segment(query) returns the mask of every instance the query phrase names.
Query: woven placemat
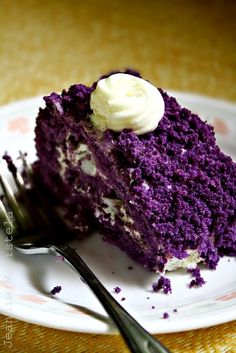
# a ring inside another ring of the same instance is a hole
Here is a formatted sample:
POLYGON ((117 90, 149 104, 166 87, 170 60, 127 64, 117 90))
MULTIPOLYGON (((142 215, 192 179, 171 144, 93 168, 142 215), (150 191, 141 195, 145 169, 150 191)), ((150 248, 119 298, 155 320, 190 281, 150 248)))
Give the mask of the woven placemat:
MULTIPOLYGON (((11 323, 7 322, 5 316, 0 315, 0 337, 1 339, 0 352, 34 353, 43 352, 58 353, 62 352, 67 353, 128 353, 129 351, 126 347, 122 339, 119 335, 96 335, 64 331, 44 327, 28 323, 13 319, 11 323), (9 339, 5 336, 9 334, 9 339)), ((208 328, 177 333, 154 335, 174 353, 236 353, 236 321, 208 328)))

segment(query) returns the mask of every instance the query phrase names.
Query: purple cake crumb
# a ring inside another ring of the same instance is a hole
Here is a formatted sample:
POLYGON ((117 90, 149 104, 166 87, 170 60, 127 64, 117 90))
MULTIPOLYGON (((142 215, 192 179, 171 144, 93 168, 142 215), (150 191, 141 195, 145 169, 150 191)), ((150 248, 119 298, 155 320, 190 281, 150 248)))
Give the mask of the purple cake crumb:
POLYGON ((161 276, 158 281, 159 282, 153 283, 152 287, 155 292, 160 292, 158 291, 163 290, 164 293, 167 294, 172 292, 170 280, 169 279, 162 276, 161 276))
POLYGON ((114 288, 115 293, 117 293, 117 294, 121 292, 121 288, 117 286, 114 288))
POLYGON ((201 276, 200 272, 200 268, 198 267, 194 268, 191 268, 187 269, 187 272, 191 273, 192 277, 194 277, 194 278, 189 284, 189 288, 192 288, 194 286, 200 286, 200 287, 206 283, 206 282, 201 276))
POLYGON ((169 318, 169 314, 166 312, 164 312, 163 315, 163 319, 168 319, 169 318))
POLYGON ((2 158, 6 161, 7 165, 7 166, 9 170, 13 175, 15 177, 17 173, 17 169, 14 163, 13 162, 11 157, 10 157, 6 152, 2 158))
POLYGON ((126 300, 126 298, 124 297, 122 297, 121 300, 122 301, 126 300))
POLYGON ((56 257, 56 261, 59 262, 64 262, 65 260, 65 258, 61 255, 57 255, 56 257))
POLYGON ((177 309, 173 309, 173 312, 177 313, 177 309))
POLYGON ((62 288, 61 286, 56 286, 51 290, 51 294, 54 295, 58 293, 61 293, 59 292, 63 289, 62 288))

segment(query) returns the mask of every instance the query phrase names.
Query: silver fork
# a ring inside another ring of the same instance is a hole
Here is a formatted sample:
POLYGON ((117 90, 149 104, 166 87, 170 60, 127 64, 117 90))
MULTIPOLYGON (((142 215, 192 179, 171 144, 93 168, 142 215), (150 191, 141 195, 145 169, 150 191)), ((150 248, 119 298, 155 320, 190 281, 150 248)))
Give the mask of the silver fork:
POLYGON ((169 351, 140 325, 112 296, 89 268, 77 252, 68 245, 68 237, 73 236, 66 226, 60 222, 53 209, 44 197, 38 191, 39 189, 33 178, 32 170, 27 164, 23 157, 24 169, 26 179, 31 182, 26 183, 21 174, 15 169, 13 164, 9 165, 16 189, 15 193, 7 178, 0 173, 0 183, 3 193, 3 197, 0 197, 0 212, 2 222, 12 222, 8 215, 9 210, 13 211, 15 223, 12 226, 14 230, 13 245, 21 254, 42 254, 49 253, 57 256, 59 255, 64 257, 66 261, 86 283, 96 296, 119 330, 131 352, 136 353, 168 353, 169 351))

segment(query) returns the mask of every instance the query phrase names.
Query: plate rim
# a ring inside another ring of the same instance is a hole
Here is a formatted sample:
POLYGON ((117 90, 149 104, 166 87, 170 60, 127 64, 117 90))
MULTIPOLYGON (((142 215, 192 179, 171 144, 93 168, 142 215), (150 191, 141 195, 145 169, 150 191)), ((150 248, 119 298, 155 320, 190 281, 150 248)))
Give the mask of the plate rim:
MULTIPOLYGON (((113 324, 111 320, 108 325, 102 329, 92 329, 89 322, 87 323, 87 327, 80 325, 73 326, 73 322, 79 319, 76 316, 72 321, 70 317, 66 318, 66 324, 61 325, 54 323, 55 321, 52 319, 57 319, 63 315, 54 312, 50 312, 50 316, 53 321, 49 322, 42 319, 42 316, 38 317, 36 314, 40 311, 39 310, 25 306, 31 313, 35 313, 35 317, 25 317, 28 316, 24 314, 24 305, 13 304, 20 307, 16 309, 16 312, 9 315, 0 307, 0 314, 7 316, 29 323, 55 329, 68 331, 72 332, 76 332, 92 334, 113 335, 117 335, 120 333, 113 324), (69 320, 71 320, 72 324, 68 323, 69 320)), ((225 323, 234 321, 236 318, 236 311, 229 311, 226 317, 224 312, 223 320, 221 315, 217 312, 211 313, 210 317, 206 317, 203 325, 201 316, 199 319, 193 318, 188 318, 188 325, 186 329, 185 319, 184 318, 177 323, 177 329, 175 320, 171 321, 166 320, 164 321, 157 320, 162 325, 158 331, 156 329, 152 329, 147 322, 142 322, 142 326, 146 328, 151 334, 165 334, 172 333, 185 332, 198 329, 207 328, 225 323)), ((88 321, 92 319, 95 320, 94 318, 90 317, 88 321)), ((96 320, 100 323, 101 325, 101 320, 96 320)))

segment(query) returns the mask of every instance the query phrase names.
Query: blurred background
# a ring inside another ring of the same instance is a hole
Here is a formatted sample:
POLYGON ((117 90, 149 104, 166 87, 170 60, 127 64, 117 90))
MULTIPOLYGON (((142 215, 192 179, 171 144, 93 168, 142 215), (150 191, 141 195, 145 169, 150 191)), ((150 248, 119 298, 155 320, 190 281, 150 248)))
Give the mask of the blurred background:
POLYGON ((236 1, 200 0, 196 1, 182 0, 155 0, 109 0, 39 0, 0 0, 0 104, 31 96, 39 95, 68 88, 71 84, 80 82, 88 84, 97 79, 102 74, 113 69, 133 68, 140 71, 144 77, 150 80, 159 87, 202 94, 236 101, 236 1))
MULTIPOLYGON (((74 83, 82 83, 89 84, 98 79, 100 75, 114 69, 132 68, 140 71, 145 78, 161 88, 195 93, 224 99, 236 102, 236 0, 231 0, 73 0, 0 0, 0 105, 20 99, 62 90, 74 83)), ((104 352, 124 353, 128 351, 119 336, 109 336, 89 335, 60 331, 29 324, 14 320, 14 347, 10 350, 16 352, 28 351, 43 352, 42 344, 51 352, 71 351, 70 347, 77 347, 72 351, 93 353, 104 352)), ((190 353, 196 352, 231 351, 236 324, 229 323, 207 329, 158 336, 173 352, 182 351, 190 353)), ((5 322, 4 316, 0 316, 0 329, 5 322)), ((224 132, 221 121, 220 130, 224 132)))

